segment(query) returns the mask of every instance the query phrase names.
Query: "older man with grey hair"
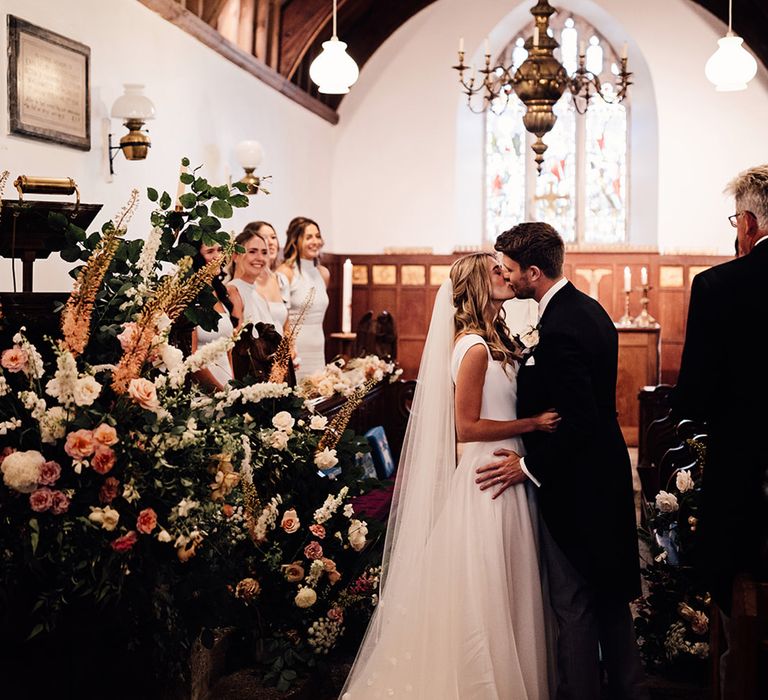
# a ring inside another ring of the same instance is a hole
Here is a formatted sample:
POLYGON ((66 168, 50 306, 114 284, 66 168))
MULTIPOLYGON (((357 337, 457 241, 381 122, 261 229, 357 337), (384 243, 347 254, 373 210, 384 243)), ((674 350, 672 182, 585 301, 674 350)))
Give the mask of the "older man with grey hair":
MULTIPOLYGON (((671 398, 675 415, 704 422, 709 437, 703 478, 702 507, 699 522, 701 566, 708 579, 714 598, 723 613, 726 633, 734 642, 726 661, 729 669, 750 667, 744 656, 755 653, 754 649, 739 649, 735 641, 742 636, 728 633, 734 579, 741 576, 765 576, 768 511, 762 486, 768 464, 765 433, 768 422, 768 363, 764 354, 768 295, 768 164, 746 169, 728 184, 726 192, 735 198, 735 212, 727 218, 737 230, 737 258, 702 272, 693 279, 685 341, 678 382, 671 398)), ((746 698, 743 674, 728 673, 722 663, 723 698, 746 698)))

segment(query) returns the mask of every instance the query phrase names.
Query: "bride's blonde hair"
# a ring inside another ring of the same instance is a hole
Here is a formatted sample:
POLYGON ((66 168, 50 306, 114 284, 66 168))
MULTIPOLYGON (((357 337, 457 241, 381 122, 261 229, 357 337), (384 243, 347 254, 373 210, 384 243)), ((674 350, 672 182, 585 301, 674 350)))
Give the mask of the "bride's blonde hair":
POLYGON ((454 320, 455 336, 471 333, 481 336, 487 343, 493 359, 502 361, 505 366, 518 358, 514 351, 514 346, 504 320, 504 308, 497 312, 492 303, 492 291, 487 265, 488 257, 495 261, 495 257, 487 253, 473 253, 460 258, 453 263, 450 274, 453 290, 453 303, 456 310, 454 320))

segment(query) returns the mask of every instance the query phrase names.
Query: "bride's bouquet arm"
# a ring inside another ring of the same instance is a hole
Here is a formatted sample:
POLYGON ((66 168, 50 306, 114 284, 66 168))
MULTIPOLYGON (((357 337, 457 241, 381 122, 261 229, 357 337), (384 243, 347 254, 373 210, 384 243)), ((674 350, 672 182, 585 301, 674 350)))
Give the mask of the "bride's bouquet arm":
POLYGON ((457 374, 455 393, 455 419, 457 439, 460 442, 486 442, 500 440, 539 430, 551 432, 557 428, 560 418, 556 411, 547 411, 528 418, 503 421, 480 418, 485 377, 488 364, 488 356, 484 345, 478 344, 466 351, 457 374))

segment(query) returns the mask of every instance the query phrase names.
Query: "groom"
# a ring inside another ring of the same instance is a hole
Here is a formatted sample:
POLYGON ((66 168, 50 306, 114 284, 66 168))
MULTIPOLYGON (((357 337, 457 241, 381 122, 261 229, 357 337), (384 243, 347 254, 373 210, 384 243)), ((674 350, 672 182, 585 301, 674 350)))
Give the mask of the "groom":
POLYGON ((557 700, 597 700, 601 694, 600 658, 607 672, 609 698, 647 698, 641 685, 643 677, 628 602, 640 594, 639 561, 630 459, 617 419, 615 403, 618 345, 616 327, 599 303, 575 288, 563 275, 564 242, 554 228, 544 223, 522 223, 499 235, 494 248, 501 253, 507 280, 518 297, 539 302, 539 342, 518 375, 518 416, 522 418, 550 409, 558 410, 563 422, 555 433, 533 432, 523 436, 527 453, 524 459, 507 449, 495 453, 505 459, 477 470, 481 489, 494 488, 494 498, 511 485, 529 479, 537 486, 542 520, 541 550, 549 581, 551 603, 558 622, 558 675, 557 700))

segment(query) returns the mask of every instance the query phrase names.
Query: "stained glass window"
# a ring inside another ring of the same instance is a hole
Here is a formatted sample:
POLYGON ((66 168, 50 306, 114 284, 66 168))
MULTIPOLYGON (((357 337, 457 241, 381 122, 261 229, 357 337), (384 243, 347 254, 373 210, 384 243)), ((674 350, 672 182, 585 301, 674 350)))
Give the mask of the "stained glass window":
MULTIPOLYGON (((627 158, 628 102, 610 104, 595 96, 591 101, 585 115, 578 114, 568 93, 555 106, 557 121, 552 131, 543 138, 548 145, 541 175, 536 176, 536 166, 530 146, 533 140, 522 125, 524 106, 513 94, 505 111, 500 115, 488 113, 486 123, 486 236, 490 240, 519 221, 531 218, 551 223, 571 245, 607 245, 627 242, 627 158)), ((610 100, 619 58, 611 46, 596 29, 579 17, 560 14, 551 17, 551 34, 561 44, 555 54, 570 75, 577 69, 579 53, 585 53, 587 68, 599 75, 605 96, 610 100)), ((497 63, 519 65, 526 57, 522 44, 533 32, 532 22, 502 52, 497 63)))

